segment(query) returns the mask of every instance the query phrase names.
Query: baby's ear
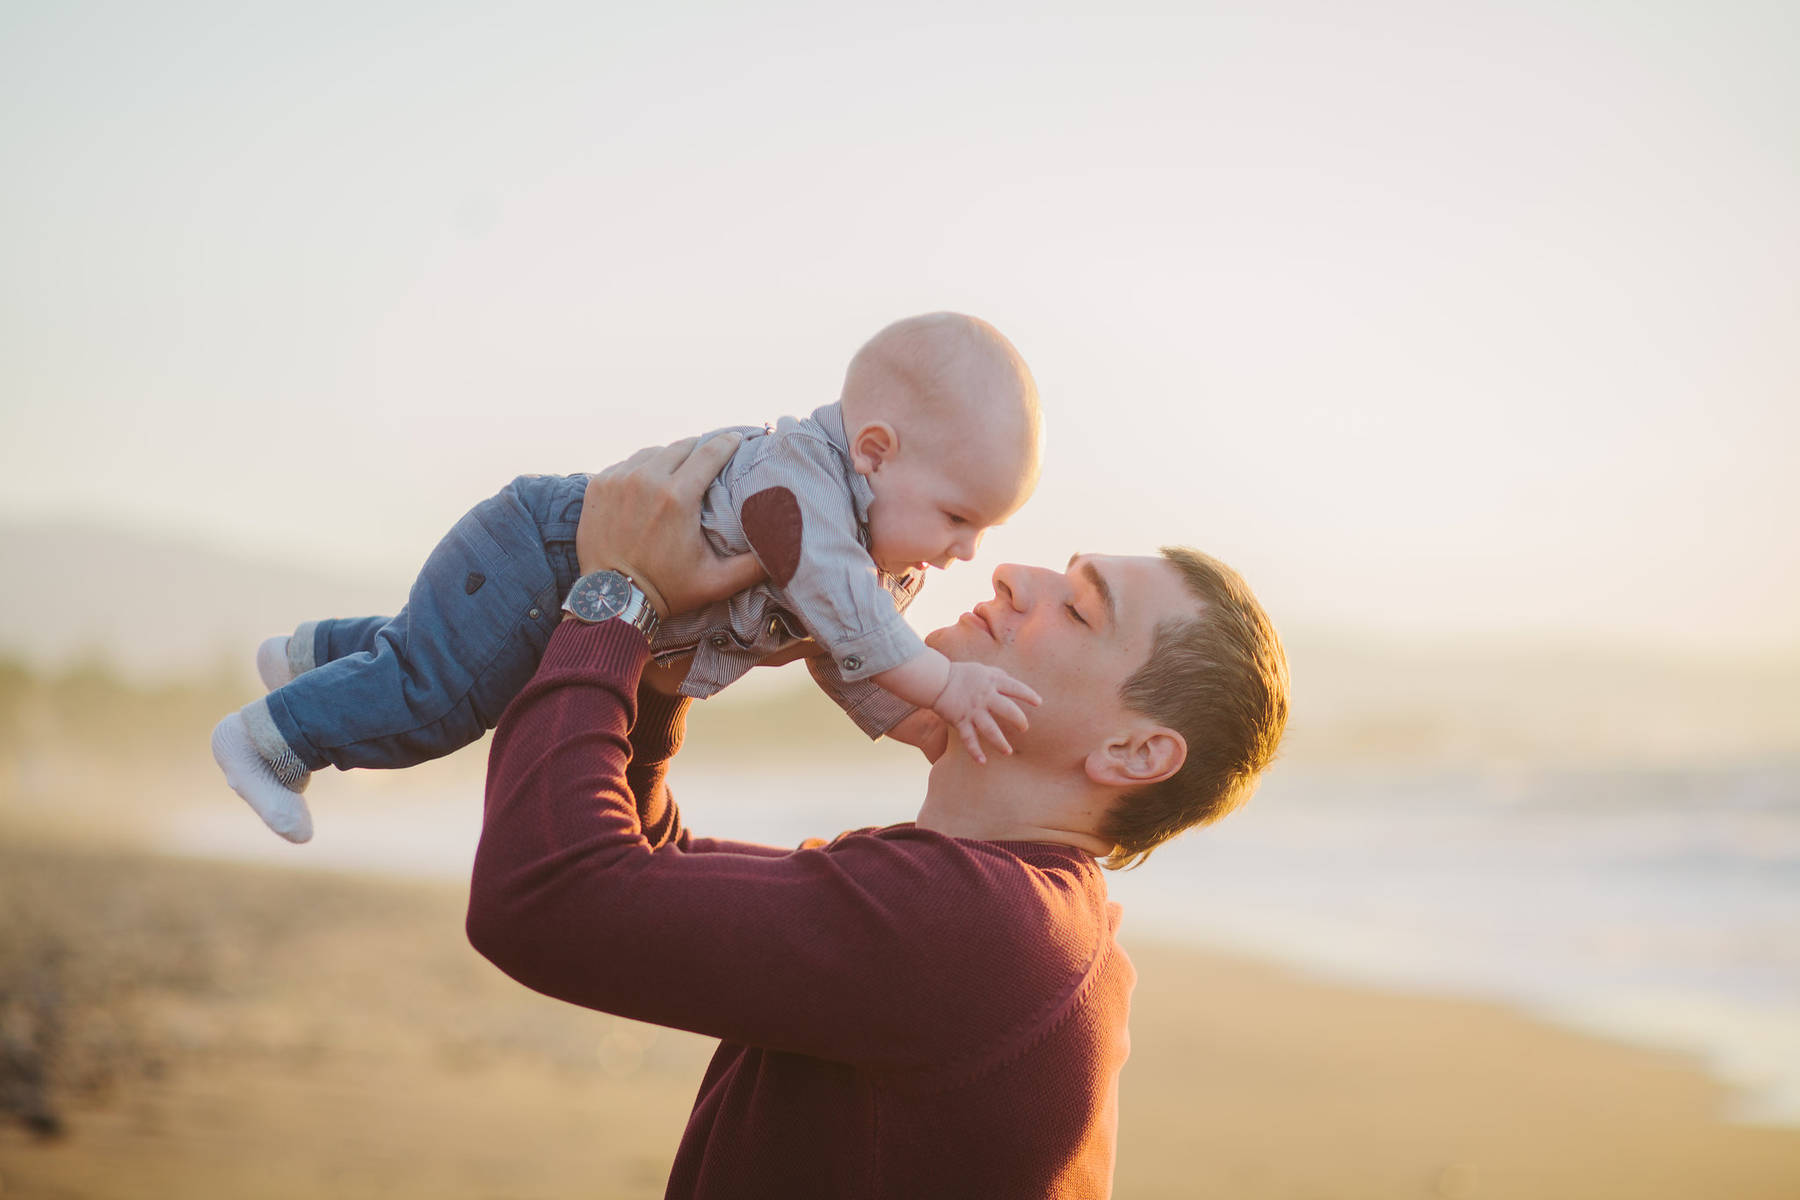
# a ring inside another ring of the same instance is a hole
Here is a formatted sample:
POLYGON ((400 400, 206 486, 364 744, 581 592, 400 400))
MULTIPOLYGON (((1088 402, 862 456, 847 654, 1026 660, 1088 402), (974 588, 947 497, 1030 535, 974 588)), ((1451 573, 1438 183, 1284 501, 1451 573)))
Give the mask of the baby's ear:
POLYGON ((897 431, 886 421, 874 421, 861 426, 850 439, 850 447, 853 468, 860 474, 867 475, 875 473, 883 463, 892 458, 899 449, 899 436, 897 431))

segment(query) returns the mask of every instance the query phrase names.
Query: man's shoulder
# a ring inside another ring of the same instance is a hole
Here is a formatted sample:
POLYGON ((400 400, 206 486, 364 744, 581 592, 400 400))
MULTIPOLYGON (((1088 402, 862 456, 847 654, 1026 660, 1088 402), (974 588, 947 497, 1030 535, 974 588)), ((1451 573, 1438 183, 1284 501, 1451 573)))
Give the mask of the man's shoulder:
POLYGON ((963 1076, 997 1060, 1017 1057, 1028 1046, 1042 1046, 1048 1053, 1081 1052, 1049 1047, 1042 1037, 1074 1008, 1099 1004, 1109 1013, 1101 1024, 1110 1029, 1124 1019, 1118 1003, 1135 977, 1115 938, 1118 910, 1106 897, 1104 880, 1093 858, 1074 848, 1047 843, 964 840, 905 824, 848 831, 821 848, 826 856, 842 859, 843 875, 871 902, 914 927, 924 976, 934 983, 915 998, 922 1012, 964 1029, 968 1036, 954 1067, 963 1076))
POLYGON ((1072 847, 1043 842, 993 841, 955 837, 907 823, 850 830, 817 847, 828 854, 849 856, 860 878, 884 871, 896 883, 914 888, 930 881, 920 897, 952 921, 963 922, 971 912, 981 911, 983 926, 1000 938, 1068 929, 1084 929, 1096 936, 1111 925, 1106 917, 1108 903, 1104 879, 1091 856, 1072 847))
POLYGON ((850 838, 874 838, 923 856, 950 859, 964 859, 993 863, 1010 869, 1064 871, 1086 876, 1099 870, 1092 856, 1074 847, 1054 842, 1022 840, 991 840, 954 836, 907 821, 885 825, 861 827, 843 832, 825 844, 836 845, 850 838))

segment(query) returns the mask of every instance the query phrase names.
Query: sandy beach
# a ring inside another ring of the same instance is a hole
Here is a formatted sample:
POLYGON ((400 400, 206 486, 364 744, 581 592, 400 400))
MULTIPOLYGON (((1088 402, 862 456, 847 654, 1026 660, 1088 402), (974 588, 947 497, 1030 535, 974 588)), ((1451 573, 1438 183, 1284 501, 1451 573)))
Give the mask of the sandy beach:
MULTIPOLYGON (((18 832, 0 842, 0 1096, 9 1112, 0 1133, 0 1194, 9 1197, 658 1197, 710 1045, 704 1039, 583 1011, 531 994, 493 971, 463 941, 461 890, 450 886, 184 860, 18 832)), ((1361 1198, 1424 1197, 1792 1197, 1800 1192, 1800 1132, 1722 1124, 1722 1092, 1689 1061, 1556 1031, 1495 1006, 1328 986, 1258 963, 1168 946, 1127 942, 1141 977, 1133 1004, 1132 1055, 1123 1077, 1117 1197, 1361 1198)))

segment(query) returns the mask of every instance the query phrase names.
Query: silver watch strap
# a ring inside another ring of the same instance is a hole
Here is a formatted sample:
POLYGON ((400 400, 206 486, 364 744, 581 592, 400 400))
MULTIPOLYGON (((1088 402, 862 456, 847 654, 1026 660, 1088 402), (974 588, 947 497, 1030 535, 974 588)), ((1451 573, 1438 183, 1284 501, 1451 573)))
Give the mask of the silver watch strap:
POLYGON ((659 617, 643 589, 630 576, 625 576, 631 584, 634 600, 618 618, 642 631, 647 641, 653 639, 660 622, 659 617))

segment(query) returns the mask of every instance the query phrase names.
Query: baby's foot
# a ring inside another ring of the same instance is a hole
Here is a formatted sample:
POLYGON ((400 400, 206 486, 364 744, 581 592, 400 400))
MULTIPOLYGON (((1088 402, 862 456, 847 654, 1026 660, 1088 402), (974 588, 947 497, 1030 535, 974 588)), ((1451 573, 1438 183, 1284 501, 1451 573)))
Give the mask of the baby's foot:
POLYGON ((223 771, 227 782, 253 809, 274 832, 293 843, 304 843, 312 837, 313 829, 309 810, 300 791, 284 786, 268 762, 256 751, 242 712, 233 712, 220 721, 214 729, 211 742, 213 756, 223 771))
POLYGON ((272 691, 292 681, 295 677, 288 654, 289 637, 284 635, 269 638, 262 642, 256 654, 256 662, 258 673, 267 690, 272 691))

